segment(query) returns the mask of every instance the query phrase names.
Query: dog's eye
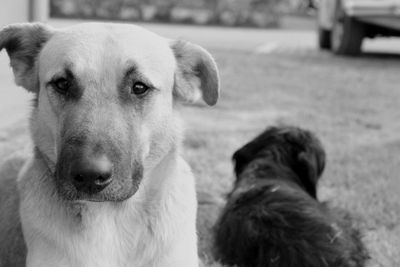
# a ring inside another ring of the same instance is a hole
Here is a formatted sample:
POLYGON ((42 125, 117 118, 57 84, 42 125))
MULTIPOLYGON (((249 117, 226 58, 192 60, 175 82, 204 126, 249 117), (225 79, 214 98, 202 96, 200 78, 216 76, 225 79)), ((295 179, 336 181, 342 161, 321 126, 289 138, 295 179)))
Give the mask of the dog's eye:
POLYGON ((141 82, 135 82, 132 87, 131 89, 131 93, 135 94, 136 95, 142 95, 148 91, 149 89, 149 87, 143 83, 141 82))
POLYGON ((51 83, 53 84, 53 85, 57 92, 64 95, 68 93, 68 91, 71 86, 70 82, 67 79, 63 78, 59 78, 51 83))

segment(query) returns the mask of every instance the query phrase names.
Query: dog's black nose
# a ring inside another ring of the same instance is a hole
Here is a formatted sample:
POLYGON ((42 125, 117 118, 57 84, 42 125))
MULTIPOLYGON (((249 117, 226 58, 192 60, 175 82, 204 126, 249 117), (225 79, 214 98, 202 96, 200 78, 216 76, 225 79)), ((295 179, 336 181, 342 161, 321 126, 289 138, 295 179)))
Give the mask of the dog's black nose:
POLYGON ((108 158, 104 155, 98 157, 84 158, 76 161, 71 167, 71 175, 72 181, 75 187, 79 191, 84 192, 90 194, 98 193, 111 183, 112 179, 112 164, 108 158))

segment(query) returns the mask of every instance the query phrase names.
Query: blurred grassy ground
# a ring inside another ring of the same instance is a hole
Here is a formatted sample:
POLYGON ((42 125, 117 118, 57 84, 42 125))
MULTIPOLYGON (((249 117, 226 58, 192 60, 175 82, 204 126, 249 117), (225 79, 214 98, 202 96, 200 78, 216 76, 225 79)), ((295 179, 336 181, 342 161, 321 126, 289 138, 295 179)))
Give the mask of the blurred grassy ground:
MULTIPOLYGON (((193 168, 197 178, 199 197, 199 212, 198 227, 200 242, 200 254, 208 266, 219 267, 218 263, 213 262, 210 251, 212 226, 223 203, 224 194, 230 190, 233 179, 230 157, 234 151, 267 126, 279 123, 293 124, 310 129, 319 135, 325 145, 328 156, 327 167, 320 186, 320 198, 347 209, 360 218, 360 227, 365 231, 365 241, 371 253, 372 259, 369 266, 388 267, 400 266, 400 173, 400 86, 400 58, 370 54, 360 58, 340 58, 318 52, 262 55, 224 51, 213 51, 220 68, 222 83, 222 94, 220 103, 215 108, 183 107, 183 113, 187 123, 187 130, 184 153, 193 168)), ((28 137, 25 125, 20 124, 0 133, 0 161, 26 144, 28 137)))
POLYGON ((365 231, 365 241, 371 253, 372 259, 369 266, 400 267, 400 174, 400 86, 400 57, 396 57, 370 54, 360 58, 341 58, 322 53, 311 52, 300 55, 286 54, 272 55, 236 54, 220 51, 214 53, 220 68, 223 89, 220 103, 213 109, 186 108, 184 113, 188 124, 185 153, 196 174, 200 201, 198 226, 199 232, 201 253, 208 263, 212 263, 209 251, 211 240, 210 230, 217 216, 224 194, 230 190, 233 179, 230 157, 235 150, 266 127, 278 123, 293 124, 313 130, 322 140, 327 150, 328 158, 327 167, 320 186, 320 198, 347 209, 360 218, 360 227, 365 231))

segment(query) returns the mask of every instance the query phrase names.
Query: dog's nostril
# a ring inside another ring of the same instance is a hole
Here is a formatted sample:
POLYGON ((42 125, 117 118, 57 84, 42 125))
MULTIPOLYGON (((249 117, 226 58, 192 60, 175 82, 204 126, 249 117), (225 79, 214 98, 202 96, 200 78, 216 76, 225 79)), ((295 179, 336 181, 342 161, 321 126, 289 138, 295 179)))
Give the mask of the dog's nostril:
POLYGON ((96 178, 98 179, 95 179, 94 183, 97 185, 106 185, 110 183, 111 181, 111 173, 107 173, 102 175, 101 175, 96 178))
POLYGON ((74 178, 75 182, 81 183, 84 182, 84 178, 83 175, 78 174, 78 176, 77 174, 74 178))
POLYGON ((85 174, 78 174, 74 176, 74 182, 79 183, 91 182, 90 179, 96 185, 105 185, 111 182, 111 173, 108 173, 100 175, 96 178, 96 175, 98 174, 93 174, 87 173, 85 174))

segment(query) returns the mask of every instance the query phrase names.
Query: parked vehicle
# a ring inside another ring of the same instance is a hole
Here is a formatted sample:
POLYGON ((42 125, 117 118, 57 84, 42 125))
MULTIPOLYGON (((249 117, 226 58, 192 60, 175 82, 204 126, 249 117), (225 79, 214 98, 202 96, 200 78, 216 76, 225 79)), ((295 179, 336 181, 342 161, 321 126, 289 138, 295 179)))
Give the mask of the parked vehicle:
POLYGON ((356 55, 361 52, 362 44, 364 38, 372 38, 381 37, 400 36, 400 0, 320 0, 319 4, 317 20, 318 26, 318 33, 319 47, 322 49, 332 50, 335 54, 350 55, 356 55))

